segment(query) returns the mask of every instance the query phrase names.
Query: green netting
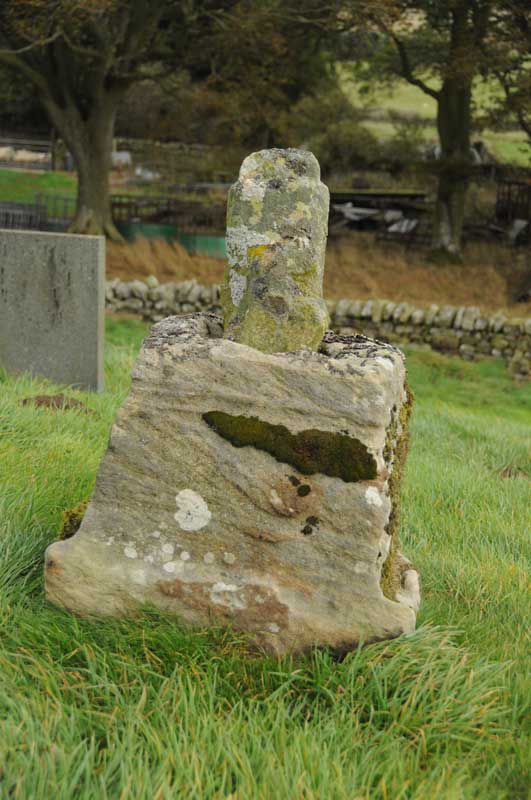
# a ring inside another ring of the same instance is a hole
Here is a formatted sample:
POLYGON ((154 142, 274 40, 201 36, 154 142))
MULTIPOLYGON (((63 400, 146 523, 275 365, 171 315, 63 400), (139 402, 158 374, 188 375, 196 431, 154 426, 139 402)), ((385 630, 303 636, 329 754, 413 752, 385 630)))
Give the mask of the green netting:
POLYGON ((139 237, 163 239, 170 242, 178 240, 189 252, 224 259, 226 255, 225 237, 217 235, 180 233, 175 225, 166 224, 129 222, 119 222, 117 226, 118 230, 127 241, 132 241, 139 237))

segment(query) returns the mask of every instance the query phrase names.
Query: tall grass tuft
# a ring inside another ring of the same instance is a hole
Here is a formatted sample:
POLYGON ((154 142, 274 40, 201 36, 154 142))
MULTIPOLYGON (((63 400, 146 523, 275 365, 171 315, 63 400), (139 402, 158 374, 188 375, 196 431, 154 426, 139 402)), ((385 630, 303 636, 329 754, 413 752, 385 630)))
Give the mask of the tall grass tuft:
POLYGON ((416 633, 358 650, 339 660, 323 649, 295 658, 274 659, 252 655, 244 636, 232 630, 186 630, 174 620, 148 608, 135 620, 80 619, 48 604, 43 596, 42 563, 44 549, 57 535, 62 512, 89 496, 115 412, 127 393, 132 362, 146 328, 138 322, 108 322, 106 390, 103 395, 86 395, 25 377, 0 377, 0 797, 65 800, 189 798, 363 800, 487 798, 510 800, 530 798, 531 688, 529 657, 531 459, 529 429, 531 410, 529 387, 512 385, 499 363, 465 364, 427 352, 408 353, 410 376, 417 400, 413 418, 412 445, 403 500, 402 546, 422 572, 424 600, 416 633), (93 413, 76 409, 52 410, 21 404, 22 398, 61 390, 82 401, 93 413))

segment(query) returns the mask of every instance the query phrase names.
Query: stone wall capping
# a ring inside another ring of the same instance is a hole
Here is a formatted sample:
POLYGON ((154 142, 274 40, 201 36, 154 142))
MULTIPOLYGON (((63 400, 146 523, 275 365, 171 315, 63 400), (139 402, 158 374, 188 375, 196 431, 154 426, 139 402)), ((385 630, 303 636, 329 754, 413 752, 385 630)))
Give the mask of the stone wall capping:
POLYGON ((382 318, 385 322, 391 319, 396 305, 393 301, 386 301, 383 311, 382 318))
POLYGON ((461 326, 463 330, 469 331, 474 330, 475 321, 480 315, 480 309, 476 307, 467 307, 464 312, 462 319, 461 326))
POLYGON ((434 321, 438 326, 448 328, 452 327, 455 316, 456 316, 457 310, 454 306, 448 305, 443 305, 435 315, 434 321))
POLYGON ((431 304, 426 312, 425 321, 426 325, 432 325, 433 322, 439 310, 439 305, 431 304))

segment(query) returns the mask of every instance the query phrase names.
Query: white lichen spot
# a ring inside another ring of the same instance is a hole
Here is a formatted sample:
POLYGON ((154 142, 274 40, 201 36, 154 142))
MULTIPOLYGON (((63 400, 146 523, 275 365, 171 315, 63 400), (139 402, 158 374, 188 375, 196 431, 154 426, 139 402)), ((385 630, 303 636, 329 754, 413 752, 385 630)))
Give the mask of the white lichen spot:
POLYGON ((366 490, 365 494, 365 498, 368 505, 376 507, 382 507, 383 503, 380 493, 377 488, 371 486, 366 490))
POLYGON ((167 572, 172 574, 180 570, 183 566, 182 562, 173 561, 169 561, 162 565, 163 570, 167 572))
POLYGON ((137 550, 134 547, 128 546, 124 548, 124 553, 126 557, 132 559, 136 559, 138 556, 137 550))
POLYGON ((228 552, 224 552, 223 557, 224 562, 229 565, 233 564, 236 560, 236 556, 232 553, 228 552))
POLYGON ((270 492, 270 501, 273 507, 279 510, 284 510, 284 504, 281 498, 278 494, 274 488, 270 492))
POLYGON ((158 530, 156 530, 152 532, 151 536, 154 538, 160 538, 161 534, 162 533, 158 530))
POLYGON ((186 489, 179 492, 176 496, 176 502, 178 510, 174 517, 180 528, 187 531, 194 531, 202 529, 210 522, 212 515, 204 499, 196 492, 190 489, 186 489))
POLYGON ((373 363, 378 364, 379 364, 387 370, 389 371, 393 371, 394 369, 394 364, 390 359, 383 357, 375 357, 373 363))
POLYGON ((229 288, 232 302, 235 306, 239 305, 245 293, 247 286, 247 277, 231 269, 229 279, 229 288))
POLYGON ((146 556, 145 555, 144 561, 150 564, 153 564, 154 562, 154 556, 150 554, 146 556))
POLYGON ((304 249, 308 248, 311 242, 311 241, 308 236, 302 235, 295 237, 294 236, 294 240, 298 249, 304 249))
POLYGON ((384 561, 386 560, 389 554, 391 541, 391 536, 384 532, 380 539, 379 544, 379 548, 380 558, 384 561))
POLYGON ((217 582, 212 587, 210 595, 211 601, 216 604, 225 606, 232 609, 242 609, 246 607, 244 598, 237 594, 236 593, 239 587, 234 584, 227 584, 223 582, 217 582))
POLYGON ((242 197, 247 200, 255 199, 256 200, 263 200, 266 189, 265 183, 247 178, 241 179, 242 197))
POLYGON ((107 545, 109 546, 113 544, 115 540, 115 538, 116 537, 112 536, 107 539, 106 544, 107 545))
POLYGON ((215 559, 215 555, 211 552, 208 552, 204 554, 203 560, 205 564, 210 564, 214 563, 215 559))
POLYGON ((255 602, 258 604, 262 604, 266 602, 265 598, 258 594, 256 595, 255 596, 255 602))
POLYGON ((280 631, 280 627, 275 623, 270 623, 268 626, 269 631, 272 633, 279 633, 280 631))
POLYGON ((146 575, 145 571, 141 569, 137 569, 132 571, 132 578, 133 582, 142 585, 146 584, 146 575))
POLYGON ((162 545, 161 549, 163 554, 172 556, 174 553, 175 548, 173 544, 169 543, 166 543, 162 545))
POLYGON ((189 552, 185 551, 182 551, 180 555, 181 562, 182 561, 189 561, 191 557, 189 552))
POLYGON ((212 591, 216 593, 225 592, 233 592, 237 591, 238 587, 233 584, 227 584, 223 582, 216 582, 212 587, 212 591))

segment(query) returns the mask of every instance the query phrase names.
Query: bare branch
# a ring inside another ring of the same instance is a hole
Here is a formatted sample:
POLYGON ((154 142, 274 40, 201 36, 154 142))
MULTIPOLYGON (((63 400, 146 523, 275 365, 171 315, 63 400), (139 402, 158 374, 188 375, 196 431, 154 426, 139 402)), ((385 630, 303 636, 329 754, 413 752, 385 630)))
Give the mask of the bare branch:
POLYGON ((52 43, 60 37, 62 32, 56 31, 54 34, 44 39, 37 40, 23 47, 16 49, 0 49, 0 57, 11 54, 17 56, 28 52, 37 48, 41 48, 52 43))
POLYGON ((46 95, 50 94, 48 84, 39 72, 31 67, 21 58, 19 56, 8 50, 0 50, 0 62, 1 62, 17 70, 46 95))
POLYGON ((396 47, 400 60, 403 77, 412 85, 416 86, 419 88, 426 94, 437 100, 439 98, 440 92, 432 88, 421 79, 414 74, 409 58, 407 50, 403 42, 392 32, 388 32, 396 47))

